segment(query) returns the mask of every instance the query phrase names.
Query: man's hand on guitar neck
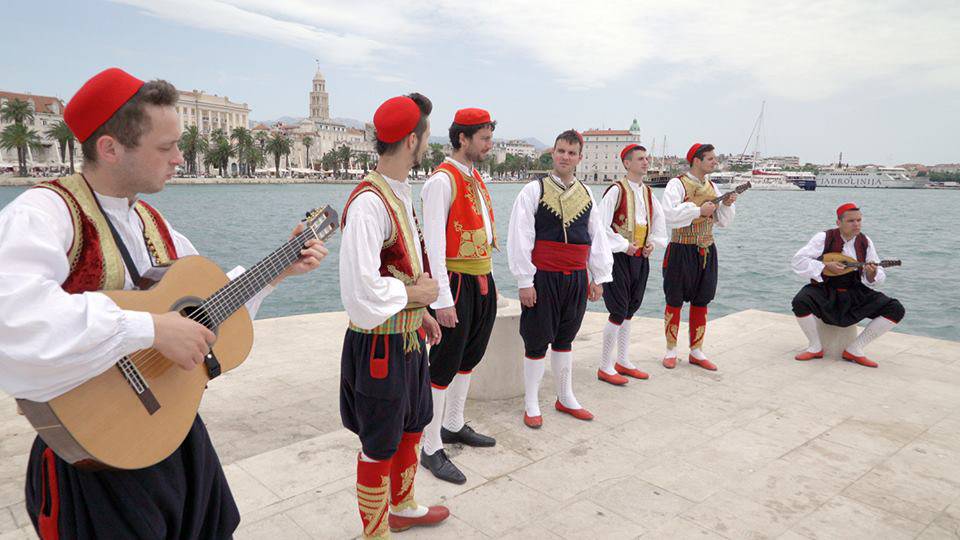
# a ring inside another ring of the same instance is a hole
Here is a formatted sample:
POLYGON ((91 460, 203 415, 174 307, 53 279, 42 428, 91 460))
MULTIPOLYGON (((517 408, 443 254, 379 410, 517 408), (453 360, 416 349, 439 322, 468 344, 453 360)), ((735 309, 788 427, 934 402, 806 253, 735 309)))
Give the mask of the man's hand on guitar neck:
POLYGON ((728 194, 728 196, 721 202, 726 206, 732 206, 737 199, 738 195, 736 192, 732 192, 728 194))
POLYGON ((203 361, 210 348, 216 340, 215 334, 206 327, 195 321, 187 318, 176 312, 168 312, 161 315, 152 314, 155 334, 153 348, 169 360, 186 370, 191 370, 203 361))
MULTIPOLYGON (((305 242, 304 247, 300 252, 300 258, 270 284, 276 288, 285 278, 306 273, 318 268, 322 259, 328 254, 328 250, 320 239, 313 238, 305 242)), ((291 239, 295 237, 304 230, 304 224, 300 222, 291 234, 291 239)))

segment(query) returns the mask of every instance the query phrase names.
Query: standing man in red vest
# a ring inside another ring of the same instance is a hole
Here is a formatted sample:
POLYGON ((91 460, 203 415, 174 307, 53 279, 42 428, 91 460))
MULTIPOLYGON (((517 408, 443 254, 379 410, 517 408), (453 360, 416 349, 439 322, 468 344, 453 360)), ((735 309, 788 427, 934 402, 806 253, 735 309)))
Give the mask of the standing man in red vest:
POLYGON ((690 363, 711 371, 718 369, 701 350, 706 330, 708 305, 715 296, 718 276, 717 248, 714 242, 713 226, 725 227, 731 224, 735 215, 735 201, 737 196, 734 192, 718 206, 712 200, 721 195, 721 190, 706 176, 716 170, 717 160, 713 145, 696 143, 688 151, 686 158, 691 169, 682 176, 669 180, 662 196, 662 205, 667 226, 672 229, 672 237, 663 261, 664 290, 666 299, 665 324, 667 351, 662 361, 664 368, 673 369, 677 363, 677 337, 682 306, 686 302, 690 302, 689 327, 690 363))
POLYGON ((808 339, 808 347, 794 358, 800 362, 824 357, 816 322, 817 318, 829 325, 845 327, 853 325, 866 318, 873 320, 842 353, 842 359, 868 367, 877 367, 878 363, 867 358, 864 351, 866 345, 891 329, 902 320, 906 311, 900 302, 873 289, 884 282, 886 275, 884 269, 876 264, 879 259, 873 241, 861 232, 862 213, 855 203, 846 203, 836 209, 837 227, 817 234, 793 256, 792 266, 795 273, 811 281, 797 293, 792 302, 792 309, 802 330, 808 339), (824 263, 821 258, 828 253, 841 253, 866 265, 861 270, 834 277, 824 276, 823 271, 841 272, 846 268, 839 262, 824 263))
POLYGON ((604 327, 600 366, 597 373, 598 379, 613 385, 627 385, 628 378, 647 379, 648 374, 638 369, 628 358, 631 319, 642 303, 649 273, 649 257, 656 246, 665 247, 667 242, 663 211, 659 202, 652 195, 652 190, 643 182, 649 166, 650 159, 645 148, 638 144, 629 144, 620 151, 621 161, 627 172, 626 177, 608 187, 600 204, 603 224, 607 226, 606 236, 614 258, 612 282, 603 284, 603 298, 609 314, 608 324, 604 327), (612 355, 616 343, 617 357, 612 355))
POLYGON ((572 388, 572 344, 580 328, 588 301, 598 301, 602 295, 602 284, 611 281, 613 258, 606 241, 605 227, 591 190, 578 180, 574 173, 582 157, 583 139, 579 132, 570 129, 557 136, 553 150, 554 170, 544 178, 530 182, 523 187, 513 205, 509 227, 508 254, 510 270, 517 280, 519 298, 522 306, 520 332, 525 347, 524 366, 525 400, 524 424, 533 429, 541 429, 543 421, 539 405, 539 386, 545 370, 544 359, 549 347, 557 397, 554 406, 557 411, 585 421, 593 420, 593 414, 578 403, 572 388))
POLYGON ((483 357, 496 319, 497 295, 492 273, 492 250, 498 246, 491 199, 480 174, 474 166, 485 158, 493 146, 493 133, 496 123, 485 109, 468 108, 457 111, 448 132, 454 153, 438 167, 422 188, 425 248, 439 289, 438 298, 431 306, 441 327, 442 337, 440 343, 430 348, 430 372, 434 417, 425 430, 420 463, 440 479, 457 484, 466 483, 466 477, 450 460, 443 449, 443 443, 459 443, 475 447, 493 447, 496 439, 476 432, 464 420, 464 411, 472 372, 483 357))
MULTIPOLYGON (((64 394, 114 366, 124 356, 151 347, 183 370, 204 369, 203 360, 216 338, 211 330, 177 312, 153 313, 123 310, 100 291, 138 288, 143 278, 156 281, 163 276, 168 262, 198 253, 190 241, 171 227, 161 214, 138 196, 160 192, 184 160, 178 146, 180 132, 176 106, 179 94, 172 84, 161 80, 145 82, 113 67, 90 78, 66 105, 63 118, 82 146, 83 173, 45 182, 25 191, 0 212, 0 386, 14 397, 43 402, 64 394)), ((91 471, 70 466, 37 436, 28 459, 25 496, 27 512, 40 538, 228 538, 241 519, 207 430, 198 415, 180 447, 163 461, 144 469, 91 471)), ((315 269, 327 252, 319 240, 308 241, 299 261, 245 305, 252 319, 264 298, 283 278, 315 269)), ((227 274, 233 279, 245 271, 239 266, 227 274)))
POLYGON ((344 339, 341 363, 340 411, 343 425, 358 436, 362 447, 357 457, 357 494, 364 539, 389 537, 389 530, 399 531, 415 526, 436 524, 450 515, 446 506, 424 507, 413 498, 421 433, 433 416, 426 345, 436 345, 441 338, 438 324, 425 308, 437 299, 437 284, 430 276, 408 180, 409 171, 418 165, 428 148, 431 101, 418 93, 389 99, 378 108, 373 119, 376 132, 377 167, 352 192, 343 208, 340 259, 341 298, 350 320, 344 339))

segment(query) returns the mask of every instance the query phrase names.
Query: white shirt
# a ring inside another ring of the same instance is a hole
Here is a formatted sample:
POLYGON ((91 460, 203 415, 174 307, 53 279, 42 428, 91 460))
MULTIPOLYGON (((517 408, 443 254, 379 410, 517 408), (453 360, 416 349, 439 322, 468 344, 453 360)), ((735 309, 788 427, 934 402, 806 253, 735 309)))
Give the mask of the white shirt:
MULTIPOLYGON (((355 198, 347 211, 346 223, 341 234, 341 246, 339 254, 339 271, 342 302, 351 321, 360 328, 373 329, 403 309, 408 303, 405 284, 397 278, 381 276, 379 270, 381 264, 380 255, 383 244, 393 233, 393 225, 383 201, 375 193, 365 192, 355 198)), ((416 246, 416 256, 422 267, 423 258, 413 213, 411 185, 407 182, 402 182, 383 176, 389 186, 404 205, 414 238, 413 242, 416 246)))
MULTIPOLYGON (((533 286, 535 274, 537 270, 532 261, 532 253, 535 242, 535 214, 539 205, 541 190, 539 181, 532 181, 525 185, 515 200, 511 213, 508 236, 508 259, 510 271, 518 281, 518 288, 528 288, 533 286)), ((591 239, 591 244, 588 261, 588 268, 594 283, 600 284, 612 281, 612 269, 613 261, 612 252, 608 245, 600 210, 590 189, 585 187, 589 195, 592 205, 588 223, 588 232, 591 239)), ((565 189, 563 182, 552 174, 543 181, 553 181, 565 189)))
MULTIPOLYGON (((153 346, 154 326, 150 313, 121 309, 103 293, 69 294, 60 287, 71 271, 67 255, 74 236, 72 220, 64 202, 55 192, 45 189, 28 189, 0 211, 0 388, 15 397, 47 402, 112 367, 123 356, 153 346)), ((153 267, 143 239, 143 224, 127 199, 96 195, 106 214, 119 233, 141 275, 158 280, 165 270, 153 267)), ((167 223, 179 257, 198 254, 193 245, 167 223)), ((273 288, 269 286, 246 304, 252 318, 262 301, 273 288)), ((134 289, 129 273, 125 279, 124 289, 134 289)), ((244 271, 238 266, 227 275, 235 277, 244 271)))
MULTIPOLYGON (((825 265, 820 261, 816 259, 822 256, 826 239, 826 233, 821 231, 814 235, 810 241, 794 255, 791 264, 792 268, 796 274, 804 278, 822 282, 823 278, 821 274, 825 265)), ((870 287, 876 287, 884 282, 886 276, 884 268, 878 266, 874 282, 867 281, 866 272, 861 273, 861 282, 870 287)), ((855 239, 844 240, 842 253, 856 260, 855 239)), ((872 241, 867 237, 868 244, 866 254, 866 262, 879 262, 880 260, 872 241)))
MULTIPOLYGON (((668 183, 661 198, 661 202, 667 228, 674 229, 689 226, 700 214, 700 208, 692 202, 684 202, 685 192, 682 180, 673 177, 668 183)), ((735 203, 729 206, 721 202, 717 205, 717 209, 713 215, 716 225, 722 228, 731 224, 735 215, 735 203)), ((708 180, 712 185, 718 196, 724 194, 718 185, 708 180)), ((688 172, 687 176, 697 182, 700 182, 688 172)))
MULTIPOLYGON (((421 198, 423 206, 423 233, 427 256, 430 262, 432 277, 438 282, 439 292, 437 300, 430 305, 434 310, 454 306, 454 301, 450 288, 446 265, 446 231, 449 212, 452 202, 452 193, 449 175, 443 172, 437 172, 428 178, 421 191, 421 198)), ((488 241, 493 242, 493 234, 484 197, 480 196, 479 200, 483 222, 488 241)), ((463 174, 468 177, 472 176, 472 169, 451 158, 445 160, 453 165, 463 174)))
MULTIPOLYGON (((631 243, 611 228, 620 197, 620 183, 615 183, 604 195, 601 202, 601 213, 608 244, 614 253, 626 252, 631 243)), ((662 248, 666 246, 668 241, 663 210, 658 200, 651 196, 653 211, 652 215, 654 223, 650 227, 647 241, 662 248)), ((635 200, 636 225, 647 225, 647 218, 646 199, 643 195, 641 185, 628 180, 635 200)))

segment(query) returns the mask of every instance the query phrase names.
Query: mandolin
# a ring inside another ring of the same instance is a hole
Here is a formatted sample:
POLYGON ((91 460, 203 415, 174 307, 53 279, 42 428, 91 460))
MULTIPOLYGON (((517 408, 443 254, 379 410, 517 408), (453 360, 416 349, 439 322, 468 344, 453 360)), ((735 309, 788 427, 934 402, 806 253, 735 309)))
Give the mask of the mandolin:
POLYGON ((87 469, 137 469, 150 466, 166 458, 179 447, 194 422, 203 393, 210 380, 240 365, 247 358, 253 343, 253 324, 244 305, 297 260, 304 245, 310 239, 327 239, 339 226, 337 213, 330 206, 307 213, 304 230, 232 281, 214 262, 200 256, 188 256, 174 261, 153 288, 143 291, 104 291, 120 308, 159 314, 176 311, 207 326, 218 337, 204 360, 204 365, 189 371, 182 369, 153 349, 141 350, 119 359, 116 365, 66 393, 46 402, 17 399, 19 407, 43 440, 58 456, 75 466, 87 469))
POLYGON ((733 194, 740 194, 753 186, 750 181, 744 183, 739 185, 731 191, 717 197, 709 201, 715 204, 719 204, 724 201, 728 198, 733 194))
MULTIPOLYGON (((825 263, 834 262, 838 262, 844 265, 844 270, 840 272, 834 272, 824 268, 823 273, 824 276, 833 277, 844 275, 862 269, 867 263, 860 262, 855 259, 838 252, 831 252, 823 255, 821 261, 825 263)), ((876 263, 879 266, 885 268, 902 265, 900 260, 883 260, 876 263)))

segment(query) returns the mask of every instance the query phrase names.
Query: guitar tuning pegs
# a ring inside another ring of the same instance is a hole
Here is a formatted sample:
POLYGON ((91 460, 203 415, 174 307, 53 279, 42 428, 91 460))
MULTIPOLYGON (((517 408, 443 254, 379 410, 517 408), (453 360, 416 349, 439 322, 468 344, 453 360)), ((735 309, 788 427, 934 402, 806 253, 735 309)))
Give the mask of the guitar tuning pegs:
POLYGON ((310 210, 305 213, 305 217, 306 219, 310 219, 312 215, 314 215, 317 211, 317 209, 315 208, 310 210))

